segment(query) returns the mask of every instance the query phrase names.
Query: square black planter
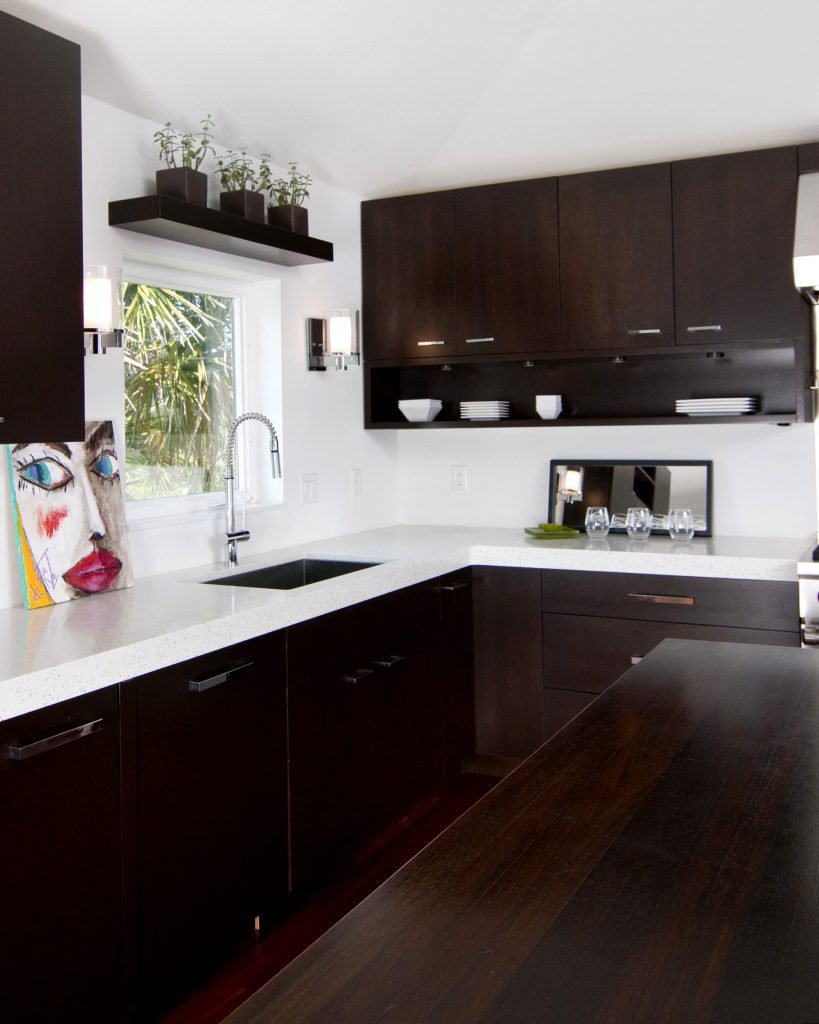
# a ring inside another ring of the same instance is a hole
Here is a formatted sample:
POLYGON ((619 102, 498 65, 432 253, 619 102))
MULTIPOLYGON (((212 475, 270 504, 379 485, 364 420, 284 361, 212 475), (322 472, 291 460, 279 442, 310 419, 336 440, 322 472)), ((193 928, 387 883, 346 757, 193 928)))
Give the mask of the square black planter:
POLYGON ((157 171, 155 176, 157 194, 179 199, 198 206, 206 206, 208 181, 206 173, 188 168, 170 168, 157 171))
POLYGON ((264 195, 260 192, 243 189, 220 193, 220 209, 224 212, 230 213, 257 222, 264 223, 264 195))
POLYGON ((268 206, 268 224, 304 235, 308 235, 308 212, 305 207, 292 205, 268 206))

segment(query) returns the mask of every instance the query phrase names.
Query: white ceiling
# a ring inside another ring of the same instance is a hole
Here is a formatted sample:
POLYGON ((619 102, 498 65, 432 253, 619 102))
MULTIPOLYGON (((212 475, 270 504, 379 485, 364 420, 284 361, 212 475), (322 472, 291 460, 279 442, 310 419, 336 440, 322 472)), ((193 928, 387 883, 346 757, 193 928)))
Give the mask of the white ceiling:
POLYGON ((271 152, 277 164, 295 160, 315 178, 368 197, 819 139, 819 75, 816 69, 815 0, 307 0, 303 3, 275 0, 0 0, 4 9, 82 44, 84 93, 155 121, 193 127, 207 111, 213 114, 220 144, 271 152))

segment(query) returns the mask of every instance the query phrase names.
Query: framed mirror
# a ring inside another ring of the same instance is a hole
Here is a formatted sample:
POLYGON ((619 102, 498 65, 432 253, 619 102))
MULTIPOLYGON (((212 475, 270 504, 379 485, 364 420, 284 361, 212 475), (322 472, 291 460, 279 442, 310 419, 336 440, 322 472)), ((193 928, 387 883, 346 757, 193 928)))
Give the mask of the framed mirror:
MULTIPOLYGON (((562 459, 550 461, 549 520, 585 531, 585 514, 589 506, 606 506, 611 516, 625 516, 629 507, 647 507, 655 517, 666 516, 671 508, 691 508, 695 519, 695 535, 712 536, 712 485, 713 465, 712 461, 667 461, 660 463, 608 460, 574 460, 562 459)), ((625 533, 624 526, 613 523, 611 533, 625 533)))

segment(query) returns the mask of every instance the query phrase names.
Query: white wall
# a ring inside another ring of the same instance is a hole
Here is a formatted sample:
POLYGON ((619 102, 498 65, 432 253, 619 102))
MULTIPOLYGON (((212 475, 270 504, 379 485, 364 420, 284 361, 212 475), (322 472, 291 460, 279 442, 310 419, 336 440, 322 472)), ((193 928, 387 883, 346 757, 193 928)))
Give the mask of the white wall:
MULTIPOLYGON (((334 307, 361 307, 359 197, 316 183, 308 203, 311 234, 334 242, 334 263, 288 269, 156 239, 107 226, 107 201, 151 193, 157 154, 152 140, 155 124, 85 96, 83 104, 84 262, 122 266, 124 260, 163 262, 208 273, 237 275, 251 281, 261 278, 281 281, 283 402, 281 427, 283 436, 284 506, 247 512, 252 539, 239 549, 245 557, 268 549, 397 522, 398 516, 396 479, 397 439, 391 433, 363 431, 362 371, 356 367, 344 372, 307 373, 303 318, 326 315, 334 307), (318 473, 319 503, 301 505, 301 474, 318 473), (363 494, 351 496, 350 473, 353 466, 362 469, 363 494)), ((208 562, 222 558, 224 525, 221 516, 200 521, 131 531, 129 537, 135 577, 208 562)), ((122 422, 122 354, 86 358, 86 413, 89 418, 111 416, 122 422)), ((22 603, 6 472, 0 466, 0 608, 22 603)), ((254 336, 251 343, 259 347, 278 339, 254 336)), ((212 183, 210 205, 219 189, 212 183)))
POLYGON ((523 527, 546 520, 548 509, 548 471, 550 459, 575 460, 584 458, 659 461, 666 459, 711 459, 714 463, 714 533, 723 535, 813 537, 816 531, 816 471, 814 425, 797 423, 784 428, 768 424, 724 424, 712 425, 544 428, 452 429, 437 431, 401 431, 399 439, 401 519, 406 523, 483 525, 523 527), (467 465, 468 491, 458 493, 451 488, 451 466, 467 465))

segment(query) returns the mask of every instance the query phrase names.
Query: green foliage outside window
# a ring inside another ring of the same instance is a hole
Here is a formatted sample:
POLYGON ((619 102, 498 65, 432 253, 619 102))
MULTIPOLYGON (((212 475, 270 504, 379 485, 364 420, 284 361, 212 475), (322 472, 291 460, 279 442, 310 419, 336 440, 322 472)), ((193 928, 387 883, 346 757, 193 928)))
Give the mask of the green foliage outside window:
POLYGON ((125 477, 127 500, 173 497, 222 490, 224 469, 223 448, 229 425, 234 415, 233 350, 235 327, 234 302, 230 298, 199 292, 190 292, 128 282, 124 287, 126 468, 125 477))

